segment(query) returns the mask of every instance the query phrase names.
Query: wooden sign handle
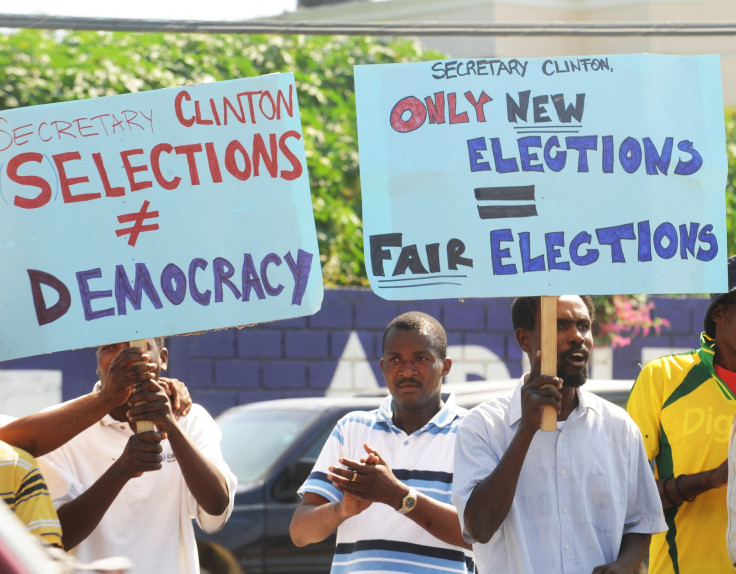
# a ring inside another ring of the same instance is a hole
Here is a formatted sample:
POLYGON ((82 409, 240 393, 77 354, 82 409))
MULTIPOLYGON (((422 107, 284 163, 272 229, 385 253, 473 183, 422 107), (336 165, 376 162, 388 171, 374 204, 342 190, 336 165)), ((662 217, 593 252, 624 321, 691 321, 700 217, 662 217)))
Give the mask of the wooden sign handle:
MULTIPOLYGON (((136 433, 155 430, 155 424, 151 421, 136 421, 136 433)), ((137 347, 147 351, 147 339, 143 339, 141 340, 137 340, 129 341, 129 347, 137 347)), ((135 404, 141 404, 140 402, 135 404)))
MULTIPOLYGON (((541 304, 540 308, 541 320, 541 357, 540 374, 555 376, 557 375, 557 296, 541 296, 541 304)), ((541 431, 555 431, 557 428, 557 413, 553 407, 548 406, 543 409, 541 431)))

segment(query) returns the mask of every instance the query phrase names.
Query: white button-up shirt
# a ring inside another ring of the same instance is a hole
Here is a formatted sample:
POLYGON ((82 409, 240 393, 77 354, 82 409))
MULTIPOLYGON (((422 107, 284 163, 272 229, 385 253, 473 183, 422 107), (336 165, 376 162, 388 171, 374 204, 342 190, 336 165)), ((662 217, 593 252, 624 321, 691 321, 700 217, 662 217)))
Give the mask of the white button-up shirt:
POLYGON ((488 543, 482 544, 468 537, 463 518, 466 504, 475 486, 495 469, 515 434, 521 421, 521 382, 510 395, 479 405, 465 417, 459 430, 456 444, 452 501, 457 508, 464 534, 472 544, 479 574, 494 572, 589 574, 596 566, 612 562, 617 558, 623 534, 631 533, 654 533, 666 530, 660 499, 638 428, 624 410, 582 389, 578 389, 579 405, 554 432, 538 431, 532 441, 520 474, 514 499, 507 517, 488 543))

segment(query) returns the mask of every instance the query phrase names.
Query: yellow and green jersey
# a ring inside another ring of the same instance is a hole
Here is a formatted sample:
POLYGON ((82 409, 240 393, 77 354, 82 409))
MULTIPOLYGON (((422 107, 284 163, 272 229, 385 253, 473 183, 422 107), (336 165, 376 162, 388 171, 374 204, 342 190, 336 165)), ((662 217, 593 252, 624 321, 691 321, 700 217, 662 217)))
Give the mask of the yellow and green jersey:
POLYGON ((25 525, 28 531, 38 536, 47 544, 62 547, 61 529, 58 517, 44 480, 40 472, 35 459, 27 452, 0 441, 0 491, 2 499, 25 525))
MULTIPOLYGON (((722 380, 715 375, 713 340, 702 334, 700 350, 662 357, 647 364, 637 379, 627 403, 628 412, 640 428, 648 458, 655 461, 655 475, 662 479, 683 474, 692 474, 716 468, 727 459, 730 427, 736 413, 736 397, 722 380)), ((649 560, 649 574, 671 573, 682 574, 706 572, 710 574, 726 573, 733 574, 734 568, 727 553, 726 536, 727 522, 726 485, 697 496, 694 501, 664 511, 669 531, 653 536, 649 560)))

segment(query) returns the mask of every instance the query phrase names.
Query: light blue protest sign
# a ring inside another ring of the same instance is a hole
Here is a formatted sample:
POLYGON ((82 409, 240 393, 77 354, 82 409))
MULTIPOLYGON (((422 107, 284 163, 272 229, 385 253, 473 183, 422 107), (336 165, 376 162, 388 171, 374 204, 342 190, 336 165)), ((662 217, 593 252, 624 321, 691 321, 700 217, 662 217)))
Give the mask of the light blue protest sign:
POLYGON ((463 59, 405 64, 355 66, 366 267, 373 292, 390 300, 530 295, 717 292, 727 290, 725 190, 727 170, 719 56, 678 57, 654 55, 614 55, 610 56, 539 59, 463 59))
POLYGON ((296 91, 292 73, 267 76, 3 111, 0 115, 0 263, 2 282, 0 293, 0 360, 121 341, 194 332, 309 315, 319 310, 324 293, 296 91))

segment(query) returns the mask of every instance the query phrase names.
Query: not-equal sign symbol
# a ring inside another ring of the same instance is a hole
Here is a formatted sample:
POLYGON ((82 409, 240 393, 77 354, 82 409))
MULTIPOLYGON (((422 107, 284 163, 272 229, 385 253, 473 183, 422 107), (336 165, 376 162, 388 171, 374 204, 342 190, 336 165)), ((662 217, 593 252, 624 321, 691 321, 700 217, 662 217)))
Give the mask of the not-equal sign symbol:
POLYGON ((535 185, 526 186, 484 187, 474 189, 476 200, 492 202, 512 202, 531 201, 531 203, 520 204, 478 205, 479 218, 484 219, 494 219, 538 216, 535 202, 535 185))

